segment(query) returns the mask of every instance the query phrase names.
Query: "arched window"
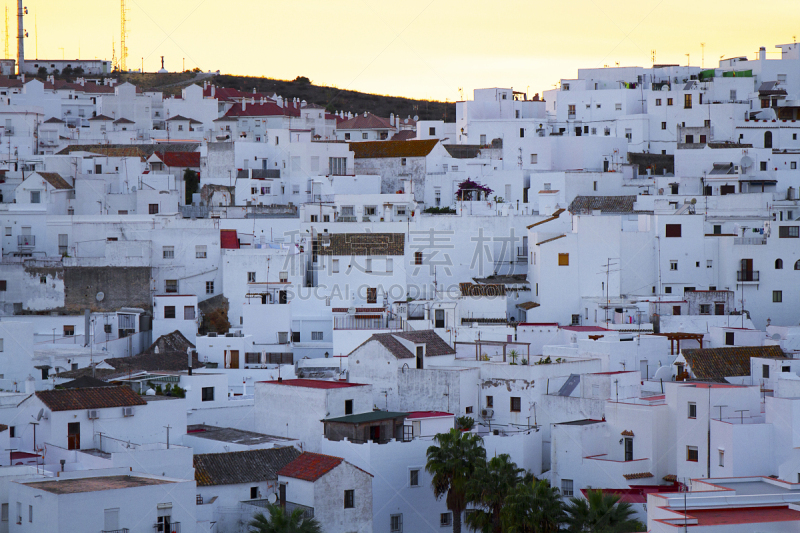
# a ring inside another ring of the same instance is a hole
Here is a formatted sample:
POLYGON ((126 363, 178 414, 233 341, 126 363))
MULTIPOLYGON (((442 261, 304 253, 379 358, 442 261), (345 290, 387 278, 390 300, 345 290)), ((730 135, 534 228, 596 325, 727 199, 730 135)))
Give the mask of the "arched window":
POLYGON ((800 260, 799 260, 795 263, 794 268, 794 270, 800 270, 800 260))
POLYGON ((782 259, 779 258, 775 260, 775 269, 783 269, 783 263, 782 259))
POLYGON ((772 132, 767 130, 764 134, 764 148, 772 148, 772 132))

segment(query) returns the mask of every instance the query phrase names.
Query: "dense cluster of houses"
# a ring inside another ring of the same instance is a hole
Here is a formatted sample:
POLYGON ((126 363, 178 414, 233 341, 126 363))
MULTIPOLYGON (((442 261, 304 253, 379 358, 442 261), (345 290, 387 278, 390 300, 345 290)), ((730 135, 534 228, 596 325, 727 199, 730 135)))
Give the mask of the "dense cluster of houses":
POLYGON ((278 506, 317 519, 326 533, 453 531, 454 517, 445 500, 435 498, 425 455, 435 436, 457 427, 480 436, 488 458, 506 453, 519 467, 554 486, 565 500, 598 488, 631 504, 648 531, 784 532, 800 529, 800 121, 800 44, 779 45, 780 59, 733 57, 710 69, 679 65, 585 69, 539 97, 504 88, 476 89, 473 99, 456 103, 456 122, 338 111, 294 98, 219 87, 207 79, 169 97, 112 79, 0 78, 0 468, 0 531, 244 532, 256 514, 278 506))

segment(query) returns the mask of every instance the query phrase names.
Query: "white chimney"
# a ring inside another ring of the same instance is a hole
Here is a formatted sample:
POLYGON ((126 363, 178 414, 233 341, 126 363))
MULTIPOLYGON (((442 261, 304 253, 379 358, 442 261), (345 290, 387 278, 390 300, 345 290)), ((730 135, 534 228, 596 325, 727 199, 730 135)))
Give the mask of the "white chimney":
POLYGON ((30 375, 26 378, 25 383, 25 394, 31 394, 35 393, 35 383, 34 378, 30 375))
POLYGON ((245 111, 247 102, 246 99, 247 98, 243 98, 241 103, 242 111, 245 111))
POLYGON ((363 116, 366 118, 367 116, 367 112, 365 111, 363 116))
POLYGON ((759 48, 759 59, 760 61, 764 61, 766 58, 766 48, 762 46, 762 47, 759 48))
POLYGON ((254 95, 255 94, 257 93, 255 86, 252 91, 254 95))
POLYGON ((208 81, 206 80, 204 80, 203 85, 203 89, 206 90, 208 86, 208 81))
POLYGON ((213 83, 211 86, 211 98, 215 98, 215 86, 213 83))

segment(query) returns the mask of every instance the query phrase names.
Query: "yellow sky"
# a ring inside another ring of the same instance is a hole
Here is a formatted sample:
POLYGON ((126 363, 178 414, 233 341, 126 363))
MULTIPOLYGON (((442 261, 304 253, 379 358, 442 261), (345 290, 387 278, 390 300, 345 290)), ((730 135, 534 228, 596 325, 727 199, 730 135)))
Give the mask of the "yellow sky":
MULTIPOLYGON (((766 5, 738 0, 567 0, 544 2, 529 0, 393 0, 128 0, 128 68, 135 69, 158 70, 162 54, 170 71, 193 67, 225 73, 290 79, 303 74, 316 83, 369 92, 453 101, 460 98, 459 87, 469 98, 474 88, 499 86, 538 92, 551 88, 561 78, 575 77, 578 68, 610 66, 651 66, 650 51, 656 49, 656 63, 686 63, 689 52, 692 65, 701 65, 701 42, 705 42, 705 66, 715 66, 720 56, 753 56, 763 44, 772 58, 775 44, 791 42, 796 33, 800 38, 800 0, 772 0, 766 5)), ((120 0, 28 0, 26 58, 55 58, 110 58, 113 40, 119 55, 120 0)), ((10 12, 11 54, 16 53, 16 2, 5 0, 10 12)))

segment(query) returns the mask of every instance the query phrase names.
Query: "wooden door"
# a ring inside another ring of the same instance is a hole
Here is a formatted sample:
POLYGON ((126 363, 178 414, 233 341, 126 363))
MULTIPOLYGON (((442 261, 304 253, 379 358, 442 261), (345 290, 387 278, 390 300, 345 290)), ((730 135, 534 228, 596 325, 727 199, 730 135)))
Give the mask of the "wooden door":
POLYGON ((230 368, 233 369, 239 369, 239 351, 237 350, 231 350, 230 353, 230 368))
POLYGON ((76 422, 74 423, 68 423, 68 450, 76 450, 80 449, 80 422, 76 422))

